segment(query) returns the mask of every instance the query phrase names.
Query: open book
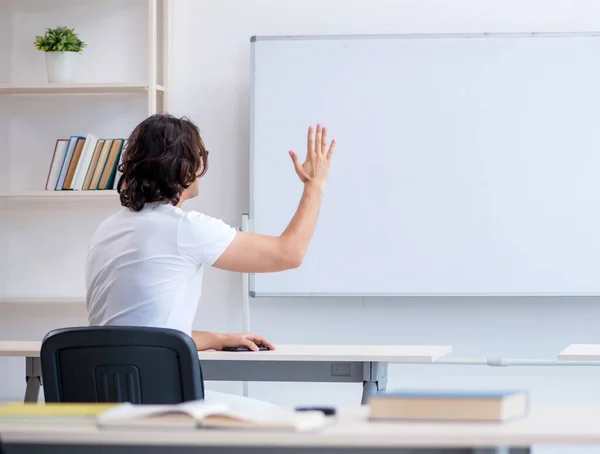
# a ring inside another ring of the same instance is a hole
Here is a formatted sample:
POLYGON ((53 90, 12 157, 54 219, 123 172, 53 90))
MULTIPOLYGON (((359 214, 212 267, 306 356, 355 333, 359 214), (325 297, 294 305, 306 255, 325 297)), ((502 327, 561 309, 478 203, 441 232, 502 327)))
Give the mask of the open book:
POLYGON ((98 415, 96 424, 101 428, 142 428, 146 427, 154 429, 211 428, 286 430, 291 431, 309 431, 326 427, 332 419, 317 411, 296 412, 292 410, 277 408, 252 412, 245 410, 236 409, 225 404, 200 401, 193 401, 172 405, 134 405, 127 403, 121 404, 98 415))

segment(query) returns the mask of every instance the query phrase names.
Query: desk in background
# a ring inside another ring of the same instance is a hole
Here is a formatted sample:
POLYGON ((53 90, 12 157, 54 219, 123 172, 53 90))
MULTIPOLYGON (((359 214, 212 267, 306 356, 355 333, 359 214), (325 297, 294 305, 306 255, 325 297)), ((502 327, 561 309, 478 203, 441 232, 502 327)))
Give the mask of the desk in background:
POLYGON ((600 361, 600 344, 571 344, 560 352, 558 355, 558 359, 562 361, 600 361))
MULTIPOLYGON (((370 397, 378 391, 385 390, 387 383, 387 367, 389 363, 431 363, 452 352, 452 346, 440 346, 398 345, 393 346, 371 345, 280 345, 275 351, 250 352, 199 351, 204 379, 208 381, 271 381, 294 382, 330 382, 363 383, 361 403, 366 403, 370 397)), ((0 356, 25 357, 26 376, 27 383, 24 402, 37 402, 41 383, 40 349, 41 341, 0 341, 0 356)))

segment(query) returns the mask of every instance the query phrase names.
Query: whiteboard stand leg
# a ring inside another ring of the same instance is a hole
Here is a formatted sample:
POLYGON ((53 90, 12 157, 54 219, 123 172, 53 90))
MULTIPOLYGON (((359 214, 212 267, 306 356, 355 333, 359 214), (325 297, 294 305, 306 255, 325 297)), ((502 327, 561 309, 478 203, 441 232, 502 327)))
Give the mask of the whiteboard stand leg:
MULTIPOLYGON (((250 318, 249 295, 249 274, 243 272, 242 279, 242 310, 243 326, 242 328, 243 332, 250 332, 250 318)), ((241 230, 246 232, 249 231, 249 214, 242 214, 241 230)), ((249 382, 245 381, 242 383, 243 387, 243 396, 248 398, 248 383, 249 382)))

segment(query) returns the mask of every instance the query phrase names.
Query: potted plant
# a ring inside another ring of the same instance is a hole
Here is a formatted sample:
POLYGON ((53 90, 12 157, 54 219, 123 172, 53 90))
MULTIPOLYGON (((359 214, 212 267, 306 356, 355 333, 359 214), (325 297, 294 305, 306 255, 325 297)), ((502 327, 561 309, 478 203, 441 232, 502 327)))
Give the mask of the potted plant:
POLYGON ((86 45, 78 36, 73 28, 69 28, 65 26, 59 26, 54 28, 47 28, 45 34, 36 36, 34 43, 36 49, 45 53, 45 59, 48 78, 48 83, 61 83, 66 84, 75 82, 77 77, 78 62, 81 52, 86 45))

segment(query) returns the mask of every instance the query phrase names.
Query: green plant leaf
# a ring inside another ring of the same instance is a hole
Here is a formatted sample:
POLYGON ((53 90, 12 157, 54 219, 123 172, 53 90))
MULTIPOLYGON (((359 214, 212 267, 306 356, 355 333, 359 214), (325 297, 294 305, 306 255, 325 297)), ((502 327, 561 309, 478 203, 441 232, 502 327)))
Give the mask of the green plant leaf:
POLYGON ((86 45, 78 36, 74 29, 63 26, 59 26, 54 28, 46 28, 44 35, 37 35, 34 41, 34 45, 37 50, 45 52, 81 52, 86 45))

